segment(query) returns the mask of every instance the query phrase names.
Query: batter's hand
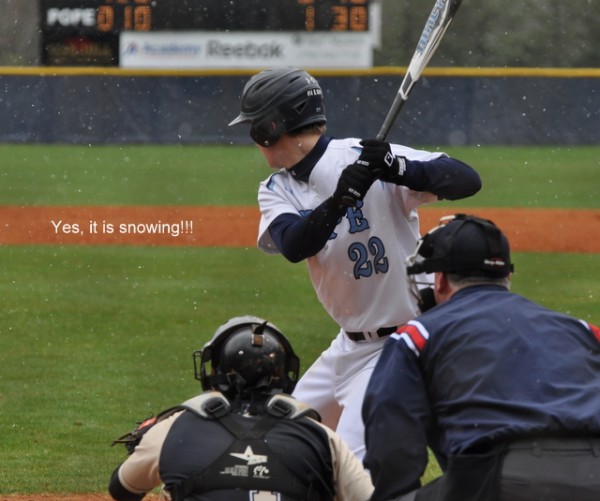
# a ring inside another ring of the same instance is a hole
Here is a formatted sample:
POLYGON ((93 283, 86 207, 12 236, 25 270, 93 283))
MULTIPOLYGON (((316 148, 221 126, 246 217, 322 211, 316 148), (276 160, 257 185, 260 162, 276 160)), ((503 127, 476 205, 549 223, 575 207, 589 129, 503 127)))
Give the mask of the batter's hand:
POLYGON ((375 139, 365 139, 359 143, 364 147, 357 162, 369 167, 377 178, 386 182, 391 182, 395 184, 403 184, 403 180, 406 167, 406 160, 402 157, 393 156, 389 142, 375 139))
POLYGON ((366 166, 357 162, 348 166, 343 170, 338 182, 336 189, 333 195, 333 199, 341 205, 348 207, 355 207, 359 201, 363 199, 376 178, 371 170, 366 166))

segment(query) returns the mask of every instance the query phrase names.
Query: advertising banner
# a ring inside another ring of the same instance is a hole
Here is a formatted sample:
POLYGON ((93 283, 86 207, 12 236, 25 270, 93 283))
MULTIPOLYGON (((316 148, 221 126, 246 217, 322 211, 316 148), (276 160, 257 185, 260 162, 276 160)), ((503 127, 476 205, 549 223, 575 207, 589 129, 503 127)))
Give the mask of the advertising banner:
POLYGON ((367 68, 373 65, 373 47, 370 32, 167 32, 122 32, 120 36, 119 61, 122 68, 197 69, 217 68, 248 68, 284 66, 297 66, 311 68, 367 68))

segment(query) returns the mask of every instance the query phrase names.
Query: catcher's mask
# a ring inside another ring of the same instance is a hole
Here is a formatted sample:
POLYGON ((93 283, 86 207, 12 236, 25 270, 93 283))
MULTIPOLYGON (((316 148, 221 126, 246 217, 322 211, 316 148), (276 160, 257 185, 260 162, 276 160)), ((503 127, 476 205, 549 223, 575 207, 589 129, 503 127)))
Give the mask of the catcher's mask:
POLYGON ((437 272, 454 273, 465 277, 500 278, 508 276, 514 269, 510 256, 510 249, 508 239, 492 221, 463 213, 442 218, 439 225, 431 230, 420 239, 414 253, 407 258, 407 271, 411 292, 421 301, 424 293, 432 284, 430 273, 437 272))
POLYGON ((269 147, 276 143, 284 134, 312 124, 325 124, 326 120, 324 108, 324 102, 322 90, 316 79, 301 69, 285 67, 281 68, 267 69, 251 77, 243 89, 241 101, 241 112, 228 126, 244 123, 251 123, 250 135, 254 142, 264 147, 269 147))
POLYGON ((290 344, 278 328, 264 319, 252 316, 242 316, 233 318, 218 328, 213 337, 202 349, 193 352, 195 372, 195 378, 200 381, 203 390, 219 390, 230 398, 257 391, 265 394, 284 393, 292 393, 299 376, 299 359, 295 354, 290 344))

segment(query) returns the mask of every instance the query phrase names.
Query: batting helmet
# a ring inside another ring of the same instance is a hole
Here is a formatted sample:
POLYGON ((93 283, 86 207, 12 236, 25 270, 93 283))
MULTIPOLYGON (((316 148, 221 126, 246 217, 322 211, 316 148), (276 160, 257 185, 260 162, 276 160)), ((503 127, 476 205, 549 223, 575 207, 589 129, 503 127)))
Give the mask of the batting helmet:
POLYGON ((408 260, 407 274, 412 275, 421 273, 442 272, 452 272, 467 276, 477 276, 493 278, 502 278, 507 276, 515 269, 511 263, 509 243, 507 238, 492 221, 474 216, 462 214, 457 214, 442 220, 442 224, 429 232, 419 241, 416 251, 408 260))
POLYGON ((298 379, 300 363, 290 344, 280 330, 268 321, 254 316, 243 316, 233 318, 218 328, 213 337, 202 349, 194 351, 195 378, 201 382, 203 390, 219 390, 230 398, 256 391, 268 394, 280 392, 291 393, 298 379))
POLYGON ((250 135, 254 141, 262 146, 267 147, 276 143, 282 135, 308 125, 326 123, 322 90, 316 79, 303 70, 294 68, 276 68, 265 70, 251 77, 244 87, 241 100, 241 112, 228 126, 232 126, 242 123, 251 123, 250 135))

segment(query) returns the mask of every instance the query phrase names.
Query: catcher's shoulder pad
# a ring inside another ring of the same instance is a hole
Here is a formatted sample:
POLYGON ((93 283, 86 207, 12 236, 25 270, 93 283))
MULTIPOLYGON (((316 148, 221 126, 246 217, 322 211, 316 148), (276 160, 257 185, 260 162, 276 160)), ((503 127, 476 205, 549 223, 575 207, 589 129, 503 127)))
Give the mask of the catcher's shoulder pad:
POLYGON ((277 394, 270 398, 267 404, 267 411, 272 415, 278 417, 292 420, 301 418, 302 417, 308 417, 320 422, 321 418, 317 411, 316 411, 306 404, 297 400, 293 396, 281 394, 277 394))
POLYGON ((200 417, 207 419, 217 419, 231 412, 231 405, 229 401, 221 392, 215 391, 207 391, 188 400, 181 404, 181 407, 192 412, 200 417))

